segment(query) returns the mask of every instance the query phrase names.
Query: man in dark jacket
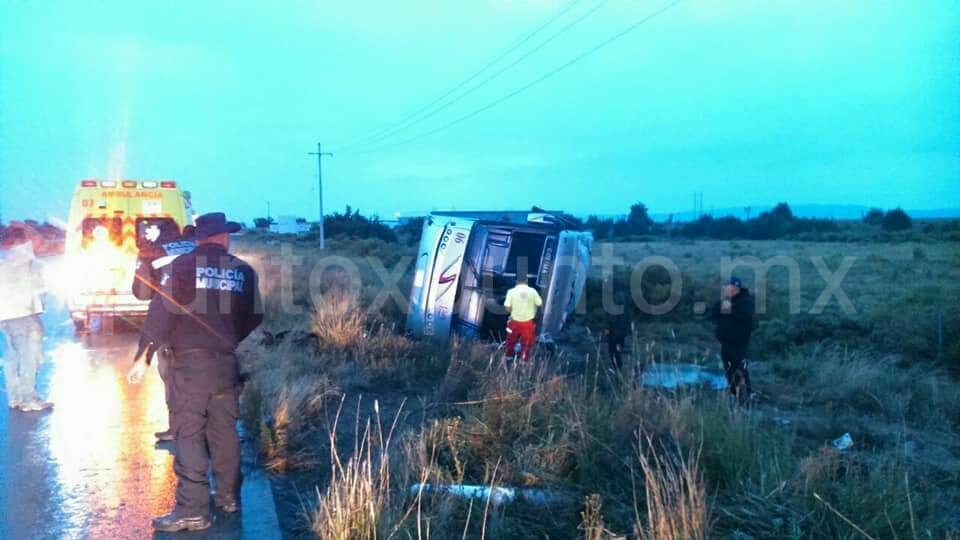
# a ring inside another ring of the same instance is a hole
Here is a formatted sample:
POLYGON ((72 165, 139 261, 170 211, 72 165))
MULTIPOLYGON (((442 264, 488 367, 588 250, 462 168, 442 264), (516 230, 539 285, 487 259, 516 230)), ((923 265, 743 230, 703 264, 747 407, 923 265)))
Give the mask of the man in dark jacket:
POLYGON ((207 472, 211 467, 217 486, 213 504, 222 511, 232 513, 240 511, 240 450, 236 427, 240 386, 239 365, 234 353, 236 346, 262 322, 262 308, 256 274, 250 266, 229 253, 230 234, 241 229, 239 224, 226 221, 224 214, 216 213, 198 217, 196 228, 197 247, 193 252, 180 256, 171 264, 168 282, 152 299, 143 331, 150 346, 160 344, 172 350, 173 422, 176 455, 174 470, 178 479, 175 509, 169 514, 153 520, 154 530, 162 532, 209 529, 211 523, 209 513, 210 491, 207 472))
MULTIPOLYGON (((131 287, 134 296, 141 300, 150 300, 166 280, 170 280, 170 266, 177 257, 192 252, 196 246, 193 236, 195 227, 191 225, 184 226, 182 234, 177 232, 172 222, 161 222, 160 234, 154 242, 145 242, 139 253, 131 287)), ((173 384, 170 380, 172 359, 167 349, 160 349, 160 344, 156 343, 152 344, 145 334, 140 334, 140 342, 127 378, 131 383, 138 382, 143 376, 142 368, 149 366, 155 354, 157 358, 157 371, 163 384, 163 393, 167 406, 167 429, 153 433, 159 442, 168 442, 173 440, 173 384), (138 362, 142 358, 146 364, 138 362)))
POLYGON ((195 247, 193 235, 194 226, 190 225, 185 226, 182 233, 177 232, 174 225, 169 225, 165 222, 156 241, 144 243, 138 254, 132 288, 133 295, 141 300, 150 300, 160 285, 164 269, 170 265, 176 257, 191 252, 195 247))
MULTIPOLYGON (((169 280, 170 267, 175 258, 195 250, 194 235, 194 226, 190 225, 185 226, 181 234, 177 232, 173 222, 161 222, 160 233, 155 241, 145 242, 138 255, 132 287, 132 292, 139 300, 151 300, 165 280, 169 280)), ((133 382, 141 365, 137 361, 143 358, 148 367, 156 353, 158 373, 164 386, 165 400, 168 410, 168 429, 154 433, 159 442, 174 441, 172 410, 172 384, 170 380, 172 359, 167 349, 161 349, 159 344, 155 343, 150 347, 150 342, 146 335, 141 335, 139 346, 134 358, 135 362, 127 377, 133 382)))
POLYGON ((715 335, 721 344, 721 357, 729 387, 732 394, 742 400, 749 399, 752 390, 746 363, 746 357, 753 326, 754 303, 748 289, 742 286, 740 278, 733 278, 723 288, 723 299, 714 309, 716 324, 715 335))
POLYGON ((607 338, 608 350, 612 366, 615 370, 620 370, 622 366, 623 356, 627 337, 631 334, 632 330, 631 322, 632 318, 630 311, 630 302, 623 290, 617 290, 613 295, 613 301, 615 305, 621 307, 620 313, 606 313, 606 325, 604 332, 607 338))

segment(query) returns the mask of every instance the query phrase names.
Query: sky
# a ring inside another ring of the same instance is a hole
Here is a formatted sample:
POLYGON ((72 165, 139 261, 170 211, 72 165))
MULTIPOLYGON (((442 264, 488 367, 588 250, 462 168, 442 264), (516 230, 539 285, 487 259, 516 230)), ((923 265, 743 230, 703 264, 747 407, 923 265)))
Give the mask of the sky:
POLYGON ((199 212, 221 210, 245 222, 264 214, 318 216, 316 143, 335 155, 323 159, 324 202, 327 213, 349 206, 387 218, 438 209, 523 209, 535 205, 582 214, 618 214, 640 200, 656 213, 691 211, 695 192, 702 192, 704 209, 790 204, 859 204, 884 208, 928 209, 960 207, 960 5, 959 1, 682 0, 638 26, 631 26, 669 5, 670 1, 576 0, 195 2, 79 2, 0 0, 0 210, 3 218, 65 219, 74 189, 83 178, 174 179, 191 192, 199 212), (472 76, 476 76, 447 99, 452 104, 424 119, 397 124, 472 76))

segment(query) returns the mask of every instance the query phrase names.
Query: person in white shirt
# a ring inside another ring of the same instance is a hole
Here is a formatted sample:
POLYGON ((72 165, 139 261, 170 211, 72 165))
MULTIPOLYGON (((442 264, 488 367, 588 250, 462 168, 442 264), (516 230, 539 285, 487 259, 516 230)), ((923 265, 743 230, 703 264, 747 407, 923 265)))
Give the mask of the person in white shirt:
POLYGON ((43 357, 43 327, 40 317, 44 310, 41 295, 44 289, 42 272, 34 254, 30 231, 23 224, 12 224, 0 233, 0 299, 0 328, 6 339, 6 348, 3 360, 8 407, 25 412, 48 410, 54 405, 40 399, 36 390, 37 373, 43 357))

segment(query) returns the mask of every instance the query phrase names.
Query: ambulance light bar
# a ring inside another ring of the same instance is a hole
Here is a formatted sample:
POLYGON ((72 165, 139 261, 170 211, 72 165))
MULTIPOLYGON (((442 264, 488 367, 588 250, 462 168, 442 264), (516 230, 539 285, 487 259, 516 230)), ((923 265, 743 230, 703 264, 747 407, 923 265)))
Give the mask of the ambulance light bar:
POLYGON ((142 182, 142 187, 145 188, 156 188, 158 187, 158 183, 154 181, 146 181, 142 182))
POLYGON ((160 187, 164 189, 172 189, 176 188, 176 182, 172 181, 161 181, 160 183, 160 187))
POLYGON ((123 181, 122 183, 122 187, 125 188, 136 188, 139 184, 135 181, 123 181))
POLYGON ((94 180, 85 180, 81 181, 81 187, 97 187, 97 182, 94 180))
POLYGON ((101 183, 101 187, 108 188, 115 188, 117 185, 115 181, 102 181, 101 183))

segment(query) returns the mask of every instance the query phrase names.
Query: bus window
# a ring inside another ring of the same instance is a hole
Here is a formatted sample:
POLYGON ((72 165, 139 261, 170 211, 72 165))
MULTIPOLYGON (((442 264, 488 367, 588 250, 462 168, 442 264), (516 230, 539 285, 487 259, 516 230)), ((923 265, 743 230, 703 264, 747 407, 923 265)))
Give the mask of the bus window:
POLYGON ((523 257, 525 260, 525 270, 528 276, 537 276, 540 270, 541 260, 544 252, 545 238, 544 234, 533 234, 521 232, 515 232, 513 235, 510 250, 503 273, 507 275, 516 275, 518 270, 518 258, 523 257))
POLYGON ((488 232, 486 245, 482 267, 482 272, 490 274, 502 274, 506 265, 506 261, 510 248, 510 232, 492 229, 488 232))

